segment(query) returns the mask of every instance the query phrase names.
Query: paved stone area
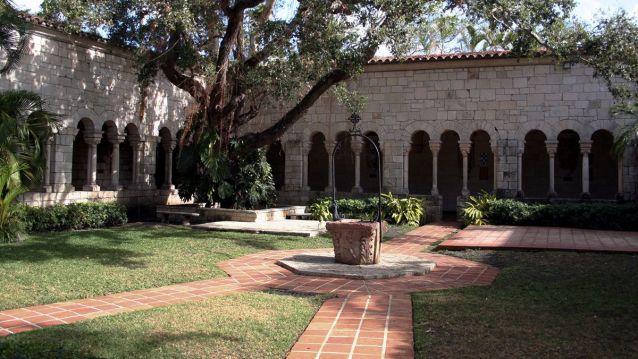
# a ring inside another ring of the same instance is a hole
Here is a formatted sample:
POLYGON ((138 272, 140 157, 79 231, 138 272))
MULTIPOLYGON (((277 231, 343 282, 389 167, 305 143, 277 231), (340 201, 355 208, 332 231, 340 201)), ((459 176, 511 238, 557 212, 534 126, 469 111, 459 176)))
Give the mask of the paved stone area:
POLYGON ((313 237, 326 232, 325 223, 312 220, 274 220, 276 221, 254 222, 226 221, 220 221, 193 225, 192 228, 197 229, 217 231, 229 231, 251 233, 258 233, 280 235, 289 235, 313 237))
POLYGON ((192 282, 92 298, 4 311, 0 312, 0 336, 18 333, 55 325, 60 325, 111 314, 200 300, 233 292, 278 289, 301 293, 319 293, 332 294, 337 297, 326 301, 289 354, 291 358, 410 358, 414 356, 413 347, 410 293, 478 285, 490 285, 499 271, 490 266, 458 258, 437 254, 421 252, 427 246, 457 231, 454 225, 436 224, 425 226, 383 244, 382 250, 384 254, 392 253, 410 255, 435 263, 435 268, 427 275, 385 279, 360 280, 297 275, 275 264, 278 260, 297 254, 312 252, 320 253, 327 251, 289 250, 261 252, 219 263, 219 267, 227 272, 230 277, 192 282))
POLYGON ((456 234, 451 238, 438 245, 443 248, 454 249, 474 248, 531 249, 545 249, 591 251, 620 252, 628 252, 633 253, 638 252, 638 232, 633 232, 547 227, 503 226, 470 226, 456 234))
POLYGON ((382 254, 380 263, 373 265, 349 265, 335 262, 334 251, 314 252, 303 253, 284 258, 275 262, 279 265, 299 275, 326 277, 348 278, 353 279, 372 279, 395 278, 405 276, 420 275, 424 275, 428 273, 434 268, 435 264, 430 261, 425 261, 417 257, 399 254, 382 254))

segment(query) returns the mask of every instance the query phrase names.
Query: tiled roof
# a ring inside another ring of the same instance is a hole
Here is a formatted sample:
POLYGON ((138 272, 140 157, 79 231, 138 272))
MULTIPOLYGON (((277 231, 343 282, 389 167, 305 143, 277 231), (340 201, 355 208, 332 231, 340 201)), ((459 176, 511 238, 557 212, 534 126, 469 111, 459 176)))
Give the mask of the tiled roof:
POLYGON ((393 64, 408 63, 431 62, 440 61, 461 60, 482 59, 505 58, 511 58, 518 57, 510 51, 504 50, 498 51, 488 51, 466 52, 419 55, 413 55, 398 57, 389 56, 385 57, 375 57, 369 61, 369 64, 393 64))
MULTIPOLYGON (((66 33, 66 32, 58 23, 48 21, 41 17, 22 12, 19 16, 29 23, 48 28, 60 31, 66 33)), ((107 43, 108 41, 102 37, 98 35, 86 32, 79 32, 71 35, 84 38, 103 43, 107 43)))

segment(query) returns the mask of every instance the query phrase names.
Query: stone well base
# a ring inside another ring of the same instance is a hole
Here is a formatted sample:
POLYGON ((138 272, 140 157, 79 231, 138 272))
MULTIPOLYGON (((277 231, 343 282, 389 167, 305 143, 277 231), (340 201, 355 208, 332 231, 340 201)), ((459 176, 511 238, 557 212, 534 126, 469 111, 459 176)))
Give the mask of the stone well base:
POLYGON ((376 279, 393 278, 405 276, 424 275, 430 272, 435 266, 434 262, 426 261, 418 257, 396 254, 382 254, 380 264, 370 265, 348 265, 335 262, 334 252, 330 251, 324 252, 312 252, 299 254, 279 260, 277 264, 297 274, 302 275, 345 278, 352 279, 376 279))

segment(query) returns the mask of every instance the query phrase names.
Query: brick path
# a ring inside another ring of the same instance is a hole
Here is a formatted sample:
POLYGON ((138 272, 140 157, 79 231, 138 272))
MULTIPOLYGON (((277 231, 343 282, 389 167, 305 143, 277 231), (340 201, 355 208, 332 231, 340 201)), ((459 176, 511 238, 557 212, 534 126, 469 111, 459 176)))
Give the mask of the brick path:
POLYGON ((304 250, 265 251, 222 262, 217 265, 229 274, 229 278, 213 279, 58 303, 4 311, 0 312, 0 336, 13 334, 55 325, 67 324, 100 316, 194 301, 234 292, 261 290, 269 288, 302 293, 321 293, 332 294, 337 297, 325 302, 289 354, 290 358, 413 358, 413 349, 411 299, 409 293, 477 285, 489 285, 497 275, 498 270, 486 265, 449 256, 421 252, 425 247, 453 233, 457 229, 452 225, 436 224, 421 227, 402 236, 382 244, 382 253, 396 253, 407 254, 435 262, 437 267, 428 275, 387 279, 365 280, 303 276, 297 275, 275 264, 277 260, 294 254, 308 252, 304 250))
POLYGON ((470 226, 457 233, 451 238, 441 243, 439 247, 453 249, 474 248, 545 249, 574 250, 587 251, 628 252, 634 253, 638 251, 638 232, 632 232, 565 228, 553 227, 495 226, 470 226))

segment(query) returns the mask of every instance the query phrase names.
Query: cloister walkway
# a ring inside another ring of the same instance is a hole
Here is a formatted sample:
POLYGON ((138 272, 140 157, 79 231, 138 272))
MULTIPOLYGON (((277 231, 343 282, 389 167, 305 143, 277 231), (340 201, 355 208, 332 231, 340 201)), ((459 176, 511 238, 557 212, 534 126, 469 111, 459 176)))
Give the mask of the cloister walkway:
POLYGON ((452 224, 434 224, 424 226, 383 244, 382 253, 403 253, 436 262, 436 267, 429 275, 388 279, 364 280, 303 276, 297 275, 275 264, 279 259, 310 250, 286 250, 261 252, 219 263, 219 267, 229 274, 228 278, 212 279, 71 301, 10 310, 0 311, 0 336, 4 336, 51 326, 67 324, 96 317, 199 300, 235 292, 275 289, 301 293, 322 293, 336 295, 324 303, 289 354, 289 358, 342 358, 413 358, 412 313, 410 293, 476 285, 489 285, 496 277, 498 269, 482 264, 449 256, 422 252, 427 245, 436 242, 453 233, 457 228, 452 224))
POLYGON ((466 228, 440 244, 438 248, 454 249, 477 248, 524 249, 545 249, 590 251, 623 252, 638 253, 638 232, 577 229, 573 228, 551 227, 503 226, 489 226, 470 226, 466 228))

